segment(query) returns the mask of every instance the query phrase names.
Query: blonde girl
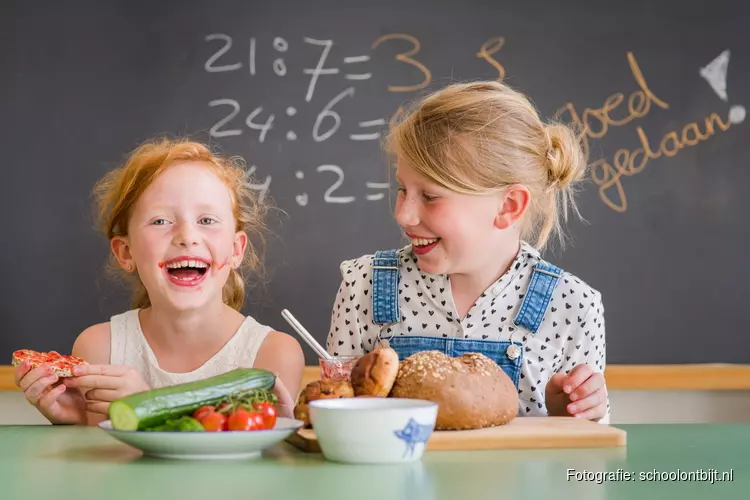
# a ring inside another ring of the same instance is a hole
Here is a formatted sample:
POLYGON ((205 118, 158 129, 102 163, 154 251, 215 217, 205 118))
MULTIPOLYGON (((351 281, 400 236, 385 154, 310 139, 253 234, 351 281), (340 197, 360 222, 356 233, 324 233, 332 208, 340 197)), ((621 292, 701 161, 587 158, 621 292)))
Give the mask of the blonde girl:
POLYGON ((398 352, 401 359, 421 350, 438 350, 450 356, 479 351, 496 361, 519 389, 519 415, 568 415, 607 423, 610 413, 604 377, 605 361, 604 310, 600 293, 576 276, 543 259, 541 253, 551 236, 562 236, 562 224, 573 201, 574 188, 584 175, 585 161, 576 133, 561 124, 545 123, 525 96, 499 81, 453 84, 425 98, 392 129, 386 145, 394 157, 399 188, 394 217, 410 243, 402 248, 375 252, 340 264, 342 280, 333 308, 327 347, 332 354, 362 354, 386 342, 398 352))

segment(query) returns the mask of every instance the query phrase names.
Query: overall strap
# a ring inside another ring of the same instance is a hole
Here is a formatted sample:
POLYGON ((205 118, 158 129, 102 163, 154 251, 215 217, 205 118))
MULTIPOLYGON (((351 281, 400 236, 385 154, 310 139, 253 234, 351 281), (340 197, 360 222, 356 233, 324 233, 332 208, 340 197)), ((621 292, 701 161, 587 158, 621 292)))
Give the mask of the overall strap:
POLYGON ((373 322, 380 325, 400 322, 400 315, 398 293, 398 287, 400 275, 399 263, 400 259, 397 249, 378 251, 374 255, 372 270, 372 302, 373 322))
POLYGON ((563 270, 549 263, 543 261, 536 265, 527 291, 520 309, 514 321, 517 326, 524 327, 532 333, 536 333, 540 325, 552 298, 553 293, 562 275, 563 270))

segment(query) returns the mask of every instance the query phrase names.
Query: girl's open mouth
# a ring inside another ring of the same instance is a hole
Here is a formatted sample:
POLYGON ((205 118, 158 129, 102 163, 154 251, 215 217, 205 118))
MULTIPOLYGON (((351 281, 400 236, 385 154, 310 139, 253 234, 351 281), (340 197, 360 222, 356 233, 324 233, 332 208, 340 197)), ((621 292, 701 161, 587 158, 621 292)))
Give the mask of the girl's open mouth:
POLYGON ((412 248, 415 254, 420 255, 424 255, 426 254, 436 247, 440 240, 440 238, 432 239, 426 239, 416 238, 412 240, 412 248))
POLYGON ((165 271, 171 282, 180 286, 194 286, 203 281, 211 265, 210 263, 201 259, 181 259, 177 258, 166 262, 160 265, 165 271))

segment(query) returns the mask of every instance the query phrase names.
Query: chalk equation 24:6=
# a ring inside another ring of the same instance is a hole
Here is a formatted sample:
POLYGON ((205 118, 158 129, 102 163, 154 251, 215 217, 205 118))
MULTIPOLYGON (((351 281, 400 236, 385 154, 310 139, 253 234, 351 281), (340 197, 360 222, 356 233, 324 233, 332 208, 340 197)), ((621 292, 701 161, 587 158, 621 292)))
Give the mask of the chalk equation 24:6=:
MULTIPOLYGON (((333 136, 341 126, 341 116, 332 108, 346 97, 353 97, 355 92, 354 87, 348 87, 330 100, 316 117, 312 130, 312 137, 315 142, 322 142, 333 136)), ((224 115, 209 129, 210 137, 219 138, 242 135, 245 129, 238 126, 234 121, 241 112, 241 106, 237 100, 225 98, 209 101, 208 106, 212 108, 221 106, 229 108, 228 114, 224 115)), ((272 113, 263 118, 263 106, 257 106, 245 117, 245 124, 248 129, 259 132, 258 143, 263 144, 268 134, 274 127, 276 115, 272 113)), ((295 115, 291 111, 295 109, 291 106, 287 108, 287 115, 295 115)), ((296 137, 296 133, 292 136, 288 133, 287 138, 296 137)))

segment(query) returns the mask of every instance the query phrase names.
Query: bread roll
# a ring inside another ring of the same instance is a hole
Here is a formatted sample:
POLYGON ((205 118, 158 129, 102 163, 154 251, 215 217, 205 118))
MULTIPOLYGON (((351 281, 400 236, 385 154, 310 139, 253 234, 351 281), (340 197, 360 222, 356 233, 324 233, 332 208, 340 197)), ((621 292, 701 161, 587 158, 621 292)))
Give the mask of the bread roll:
POLYGON ((351 372, 351 381, 355 396, 383 397, 387 397, 390 392, 398 373, 399 361, 397 352, 388 346, 383 348, 378 348, 360 357, 351 372))
POLYGON ((422 399, 439 403, 436 429, 471 429, 507 424, 517 416, 519 400, 517 390, 510 378, 494 361, 479 353, 470 353, 454 358, 449 357, 438 351, 423 351, 409 357, 401 362, 397 378, 391 392, 391 397, 422 399))
POLYGON ((294 409, 294 415, 296 419, 301 420, 305 422, 305 427, 310 427, 308 402, 320 399, 328 399, 350 397, 354 397, 354 393, 351 383, 347 380, 318 380, 309 383, 302 391, 299 396, 298 401, 294 409))

